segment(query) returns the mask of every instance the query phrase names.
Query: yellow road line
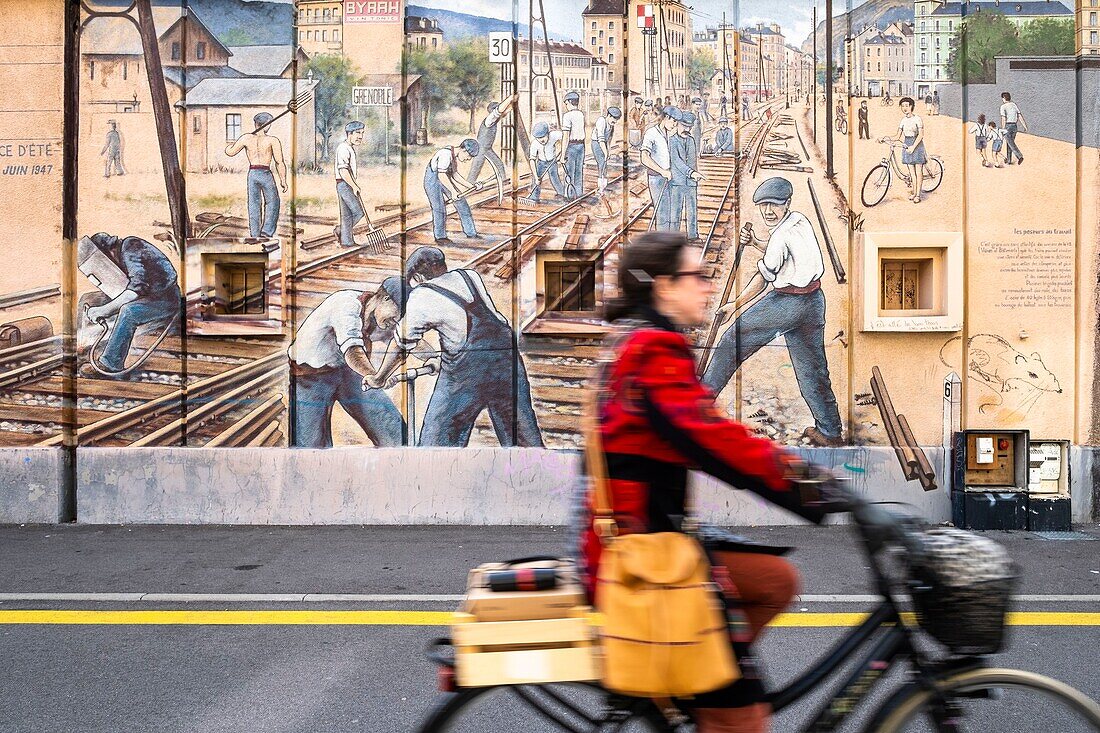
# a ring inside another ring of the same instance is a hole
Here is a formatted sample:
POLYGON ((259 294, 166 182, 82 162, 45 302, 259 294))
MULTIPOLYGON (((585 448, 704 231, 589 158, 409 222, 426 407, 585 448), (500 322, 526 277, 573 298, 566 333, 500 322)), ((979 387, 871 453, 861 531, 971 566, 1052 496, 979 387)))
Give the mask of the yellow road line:
MULTIPOLYGON (((0 625, 23 624, 64 625, 365 625, 388 626, 448 626, 453 615, 449 612, 394 610, 76 610, 0 610, 0 625)), ((849 613, 782 613, 772 622, 772 626, 791 628, 843 628, 856 626, 868 616, 864 613, 849 613)), ((1016 612, 1009 614, 1008 624, 1015 626, 1100 626, 1100 612, 1016 612)))

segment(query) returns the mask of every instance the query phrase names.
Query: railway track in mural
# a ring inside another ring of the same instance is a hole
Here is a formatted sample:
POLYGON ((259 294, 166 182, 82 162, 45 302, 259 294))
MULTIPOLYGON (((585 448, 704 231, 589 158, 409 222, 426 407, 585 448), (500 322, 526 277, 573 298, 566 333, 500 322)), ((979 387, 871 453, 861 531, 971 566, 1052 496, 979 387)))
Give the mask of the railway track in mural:
MULTIPOLYGON (((150 446, 183 444, 212 447, 277 445, 286 442, 288 406, 284 395, 287 378, 286 339, 190 337, 185 342, 168 337, 139 369, 123 381, 81 377, 78 381, 75 415, 77 444, 84 446, 150 446)), ((511 302, 511 290, 524 266, 533 261, 536 250, 558 238, 557 246, 614 268, 622 242, 649 229, 652 215, 645 178, 633 159, 626 172, 610 180, 606 197, 628 210, 607 218, 604 204, 590 195, 563 203, 533 203, 520 197, 486 195, 471 200, 481 237, 475 240, 459 238, 442 248, 450 264, 478 270, 498 302, 511 302)), ((524 333, 522 349, 540 425, 550 448, 578 446, 582 390, 592 374, 604 328, 595 320, 549 318, 518 326, 524 333)), ((64 416, 60 337, 52 337, 0 351, 0 435, 11 445, 62 445, 64 416)), ((269 277, 269 297, 279 306, 284 282, 292 293, 288 305, 298 323, 331 293, 343 289, 373 290, 387 277, 401 272, 402 256, 423 245, 434 244, 429 218, 390 235, 386 248, 367 245, 337 252, 299 265, 285 278, 277 271, 269 277)), ((735 201, 739 177, 755 172, 763 156, 768 135, 780 116, 763 113, 776 107, 774 102, 738 128, 739 151, 732 157, 703 156, 698 201, 700 236, 705 239, 704 265, 715 278, 728 271, 728 242, 736 240, 735 201)), ((476 425, 472 444, 496 445, 496 438, 485 414, 476 425)), ((138 336, 134 345, 138 350, 152 343, 152 336, 138 336)), ((401 218, 393 215, 374 224, 393 227, 401 218)), ((594 165, 585 176, 595 181, 594 165)), ((527 175, 517 185, 526 187, 527 175)))

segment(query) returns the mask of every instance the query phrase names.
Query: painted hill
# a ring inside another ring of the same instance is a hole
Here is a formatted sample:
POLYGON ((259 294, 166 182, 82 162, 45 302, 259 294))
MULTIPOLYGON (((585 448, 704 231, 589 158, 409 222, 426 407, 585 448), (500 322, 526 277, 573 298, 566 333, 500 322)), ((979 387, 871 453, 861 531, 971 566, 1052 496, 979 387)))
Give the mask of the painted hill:
MULTIPOLYGON (((277 2, 261 0, 188 0, 186 4, 218 38, 223 43, 230 46, 239 45, 289 45, 295 42, 293 35, 293 4, 289 2, 277 2)), ((127 7, 129 0, 100 0, 99 6, 127 7)), ((152 6, 181 6, 180 0, 152 0, 152 6)))
MULTIPOLYGON (((492 31, 512 32, 513 28, 512 22, 496 18, 473 15, 460 12, 410 4, 407 8, 407 14, 435 19, 444 32, 446 41, 457 40, 477 36, 485 36, 492 31)), ((554 19, 550 18, 548 22, 550 36, 554 40, 573 40, 577 32, 564 28, 555 26, 554 19)), ((529 33, 528 25, 520 23, 517 27, 519 35, 526 37, 529 33)), ((580 28, 580 20, 576 19, 577 30, 580 28)))
MULTIPOLYGON (((840 13, 833 16, 833 42, 834 58, 838 61, 843 60, 843 40, 850 30, 854 33, 869 25, 883 28, 891 23, 898 21, 912 22, 914 17, 912 0, 869 0, 865 3, 853 9, 849 25, 848 13, 840 13)), ((823 18, 823 10, 819 10, 819 23, 816 29, 819 57, 824 58, 824 53, 826 30, 823 18)), ((808 53, 813 51, 813 34, 802 43, 802 50, 808 53)))

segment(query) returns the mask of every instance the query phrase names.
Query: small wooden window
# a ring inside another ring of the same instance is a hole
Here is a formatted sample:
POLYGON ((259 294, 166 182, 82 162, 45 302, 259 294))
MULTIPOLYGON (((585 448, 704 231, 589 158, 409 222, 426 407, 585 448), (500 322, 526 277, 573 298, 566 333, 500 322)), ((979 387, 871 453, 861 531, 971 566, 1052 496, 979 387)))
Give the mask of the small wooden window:
POLYGON ((171 47, 171 60, 180 60, 181 56, 181 46, 180 42, 172 42, 171 47))
POLYGON ((196 48, 196 59, 202 60, 206 58, 207 46, 207 42, 198 42, 196 48))
POLYGON ((228 315, 266 315, 267 311, 265 280, 265 265, 258 263, 218 263, 216 270, 216 278, 224 296, 224 312, 228 315))
POLYGON ((595 263, 588 261, 549 261, 544 263, 545 289, 546 312, 590 312, 595 310, 595 263))
POLYGON ((934 308, 933 258, 909 259, 891 259, 885 258, 881 260, 880 293, 880 309, 884 311, 920 311, 934 308))

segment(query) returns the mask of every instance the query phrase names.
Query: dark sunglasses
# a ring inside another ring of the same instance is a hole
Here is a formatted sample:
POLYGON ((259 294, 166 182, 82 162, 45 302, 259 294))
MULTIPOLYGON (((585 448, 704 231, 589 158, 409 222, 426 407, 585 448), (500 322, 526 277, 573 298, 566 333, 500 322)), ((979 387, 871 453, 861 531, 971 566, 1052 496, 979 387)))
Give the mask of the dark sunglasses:
POLYGON ((684 270, 675 272, 670 276, 674 279, 685 277, 693 277, 701 281, 707 281, 710 279, 710 275, 700 269, 696 269, 692 270, 684 270))

